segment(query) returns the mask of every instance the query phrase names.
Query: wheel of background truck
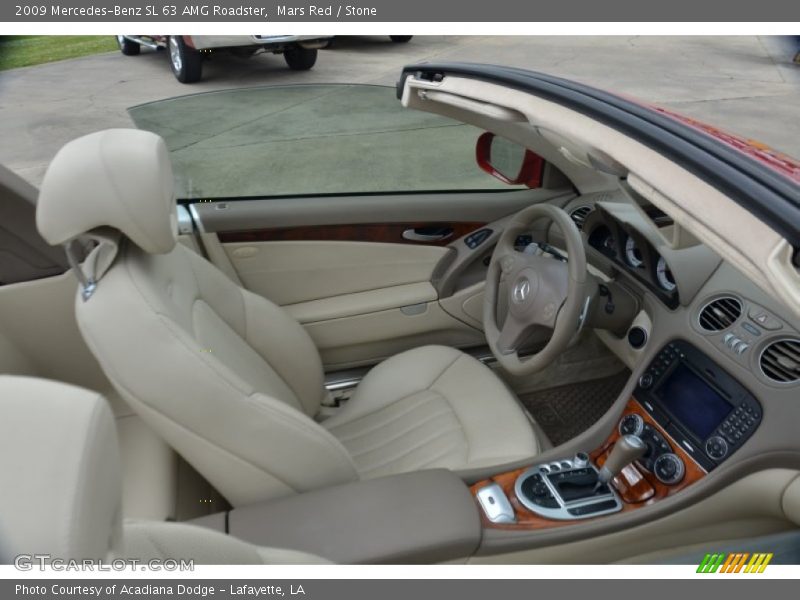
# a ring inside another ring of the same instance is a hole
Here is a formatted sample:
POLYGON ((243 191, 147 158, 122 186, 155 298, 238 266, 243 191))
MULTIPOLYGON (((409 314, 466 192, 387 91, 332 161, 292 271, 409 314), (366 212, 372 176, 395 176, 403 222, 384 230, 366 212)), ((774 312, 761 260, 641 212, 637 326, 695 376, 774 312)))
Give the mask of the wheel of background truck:
POLYGON ((186 45, 181 36, 170 36, 168 42, 170 65, 177 80, 183 83, 193 83, 199 81, 202 75, 202 56, 200 52, 186 45))
POLYGON ((392 41, 396 43, 406 43, 411 40, 413 36, 389 36, 392 41))
POLYGON ((116 37, 120 50, 123 54, 128 56, 137 55, 140 53, 140 44, 127 39, 124 35, 117 35, 116 37))
POLYGON ((287 48, 284 52, 284 57, 287 64, 292 70, 308 70, 312 68, 316 62, 318 53, 317 49, 305 49, 307 48, 295 47, 287 48))

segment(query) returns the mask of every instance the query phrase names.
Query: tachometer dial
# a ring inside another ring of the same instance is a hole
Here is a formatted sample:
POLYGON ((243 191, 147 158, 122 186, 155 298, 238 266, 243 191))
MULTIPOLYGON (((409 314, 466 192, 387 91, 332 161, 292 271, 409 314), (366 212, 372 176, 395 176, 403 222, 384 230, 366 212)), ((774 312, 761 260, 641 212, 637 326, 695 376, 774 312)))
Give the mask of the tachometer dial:
POLYGON ((658 283, 661 287, 663 289, 668 292, 673 292, 676 288, 676 284, 669 268, 664 258, 660 257, 657 264, 656 273, 658 283))
POLYGON ((626 241, 625 248, 625 255, 626 261, 632 268, 640 268, 643 264, 643 259, 634 239, 629 236, 626 241))

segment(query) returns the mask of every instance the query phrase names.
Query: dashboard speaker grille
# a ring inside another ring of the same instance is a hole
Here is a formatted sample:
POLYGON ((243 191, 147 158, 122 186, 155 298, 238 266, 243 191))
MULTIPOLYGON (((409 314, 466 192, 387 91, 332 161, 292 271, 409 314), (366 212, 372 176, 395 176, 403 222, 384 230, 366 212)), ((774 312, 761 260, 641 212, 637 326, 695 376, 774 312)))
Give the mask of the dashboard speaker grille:
POLYGON ((729 327, 738 320, 742 313, 742 303, 738 298, 731 296, 724 296, 706 304, 699 314, 699 324, 704 330, 714 332, 721 331, 729 327))
POLYGON ((571 218, 579 230, 582 230, 586 218, 593 210, 591 206, 586 205, 575 208, 570 214, 571 218))
POLYGON ((778 383, 794 383, 800 381, 800 339, 784 339, 770 343, 762 353, 759 361, 762 372, 769 379, 778 383))

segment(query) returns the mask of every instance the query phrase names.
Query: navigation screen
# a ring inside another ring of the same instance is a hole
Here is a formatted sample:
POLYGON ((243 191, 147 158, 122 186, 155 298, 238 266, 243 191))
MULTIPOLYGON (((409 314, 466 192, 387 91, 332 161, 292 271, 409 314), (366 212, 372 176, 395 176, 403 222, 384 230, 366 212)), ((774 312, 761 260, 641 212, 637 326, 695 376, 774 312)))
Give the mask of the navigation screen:
POLYGON ((714 389, 684 364, 680 363, 671 374, 667 380, 663 382, 656 393, 660 398, 663 406, 673 417, 679 421, 702 441, 719 425, 731 411, 733 407, 714 389))

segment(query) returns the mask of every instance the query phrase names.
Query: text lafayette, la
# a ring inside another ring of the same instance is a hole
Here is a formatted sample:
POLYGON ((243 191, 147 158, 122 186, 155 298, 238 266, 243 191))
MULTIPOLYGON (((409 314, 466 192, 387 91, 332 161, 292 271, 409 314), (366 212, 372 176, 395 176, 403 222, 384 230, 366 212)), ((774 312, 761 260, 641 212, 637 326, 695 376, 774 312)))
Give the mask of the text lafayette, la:
POLYGON ((94 596, 98 597, 119 595, 132 596, 171 595, 182 596, 187 595, 205 597, 217 595, 229 595, 255 597, 267 596, 306 595, 303 585, 290 585, 288 590, 281 586, 271 585, 239 585, 229 584, 227 588, 219 586, 198 584, 158 585, 149 584, 133 585, 119 584, 99 585, 77 585, 53 584, 49 586, 17 584, 15 591, 17 596, 35 595, 40 596, 50 594, 56 596, 94 596))

